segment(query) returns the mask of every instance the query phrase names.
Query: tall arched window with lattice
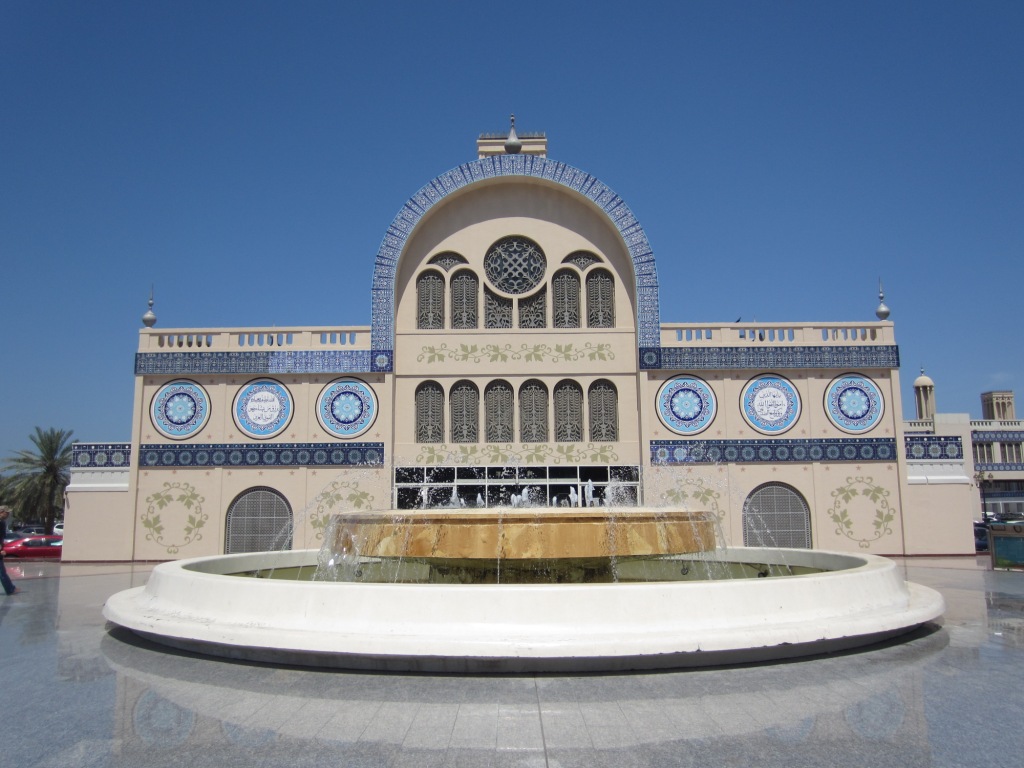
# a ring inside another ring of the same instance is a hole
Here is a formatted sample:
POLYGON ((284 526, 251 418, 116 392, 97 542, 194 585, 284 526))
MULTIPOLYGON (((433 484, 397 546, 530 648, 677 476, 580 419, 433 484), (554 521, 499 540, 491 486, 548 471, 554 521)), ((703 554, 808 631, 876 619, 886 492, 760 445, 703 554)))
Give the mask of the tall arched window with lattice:
POLYGON ((548 391, 545 385, 537 380, 529 380, 522 385, 519 392, 520 422, 520 442, 548 442, 548 391))
POLYGON ((479 390, 471 381, 462 380, 452 386, 449 399, 450 409, 451 429, 450 434, 452 443, 475 443, 479 441, 479 390))
POLYGON ((443 276, 439 273, 431 270, 421 274, 417 280, 417 329, 442 330, 444 326, 444 304, 445 282, 443 276))
POLYGON ((582 389, 576 382, 565 380, 555 386, 553 396, 555 431, 555 440, 559 442, 578 442, 583 440, 583 398, 582 389))
POLYGON ((292 511, 286 499, 278 492, 270 488, 256 487, 242 492, 229 505, 226 517, 225 553, 263 552, 290 549, 292 545, 292 511))
POLYGON ((610 328, 615 326, 614 299, 614 279, 608 271, 603 269, 595 269, 586 276, 588 328, 610 328))
POLYGON ((423 383, 416 389, 415 398, 415 417, 416 439, 417 443, 439 443, 444 442, 444 393, 442 387, 436 382, 428 381, 423 383))
POLYGON ((592 383, 588 391, 589 420, 590 440, 597 442, 618 441, 617 391, 614 385, 609 381, 601 379, 592 383))
POLYGON ((581 324, 580 290, 581 288, 579 275, 570 269, 565 269, 556 273, 552 280, 553 326, 557 328, 579 328, 581 324))
POLYGON ((770 482, 755 488, 744 503, 742 514, 744 546, 759 547, 811 548, 810 510, 803 496, 792 487, 782 483, 770 482))
POLYGON ((514 403, 513 388, 507 382, 498 380, 489 384, 485 390, 486 442, 514 442, 514 403))
POLYGON ((547 307, 546 292, 546 286, 542 288, 530 297, 518 299, 519 328, 547 328, 546 312, 547 307))
POLYGON ((479 283, 477 277, 472 271, 463 270, 456 273, 451 280, 451 328, 456 329, 476 329, 479 323, 478 310, 478 289, 479 283))
POLYGON ((512 328, 512 300, 498 295, 485 286, 484 291, 485 315, 485 328, 512 328))

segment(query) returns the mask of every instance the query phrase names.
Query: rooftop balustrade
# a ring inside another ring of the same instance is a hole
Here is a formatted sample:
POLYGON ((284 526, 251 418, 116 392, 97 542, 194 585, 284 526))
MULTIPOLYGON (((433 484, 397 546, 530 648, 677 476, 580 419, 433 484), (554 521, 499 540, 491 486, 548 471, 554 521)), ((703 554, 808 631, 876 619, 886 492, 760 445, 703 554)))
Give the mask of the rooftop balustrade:
POLYGON ((789 323, 754 323, 713 324, 661 324, 661 342, 663 347, 693 346, 698 347, 786 346, 811 346, 890 345, 895 343, 892 322, 795 324, 789 323))
POLYGON ((244 351, 278 349, 299 351, 337 349, 370 350, 370 326, 348 327, 227 328, 211 329, 144 329, 140 331, 139 352, 151 353, 191 351, 244 351))

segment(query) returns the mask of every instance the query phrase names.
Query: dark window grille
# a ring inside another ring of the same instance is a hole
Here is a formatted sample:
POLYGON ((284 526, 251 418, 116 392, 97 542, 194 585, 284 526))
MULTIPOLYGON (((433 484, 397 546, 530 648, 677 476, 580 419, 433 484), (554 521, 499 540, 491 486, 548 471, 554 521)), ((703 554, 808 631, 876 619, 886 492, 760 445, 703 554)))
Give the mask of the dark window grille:
POLYGON ((743 538, 744 546, 760 547, 811 548, 810 512, 807 503, 797 491, 783 483, 768 483, 756 488, 750 495, 743 506, 743 538))
POLYGON ((277 492, 268 488, 254 488, 241 493, 229 506, 226 517, 225 553, 261 552, 292 549, 292 513, 287 501, 277 492))

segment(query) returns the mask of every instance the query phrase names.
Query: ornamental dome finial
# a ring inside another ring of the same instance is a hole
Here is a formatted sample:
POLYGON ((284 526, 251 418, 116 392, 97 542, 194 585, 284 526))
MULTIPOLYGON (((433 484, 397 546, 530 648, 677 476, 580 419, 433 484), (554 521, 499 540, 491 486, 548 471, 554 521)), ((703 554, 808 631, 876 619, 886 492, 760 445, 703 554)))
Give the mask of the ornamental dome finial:
POLYGON ((154 301, 153 287, 151 285, 151 290, 148 302, 148 309, 142 317, 142 322, 145 327, 151 328, 157 323, 157 317, 153 311, 154 301))
POLYGON ((884 321, 890 316, 890 310, 884 302, 884 293, 881 278, 879 280, 879 303, 875 313, 879 320, 884 321))
POLYGON ((522 144, 517 135, 515 129, 515 118, 514 113, 510 115, 510 120, 511 124, 509 133, 504 146, 506 154, 518 154, 522 149, 522 144))

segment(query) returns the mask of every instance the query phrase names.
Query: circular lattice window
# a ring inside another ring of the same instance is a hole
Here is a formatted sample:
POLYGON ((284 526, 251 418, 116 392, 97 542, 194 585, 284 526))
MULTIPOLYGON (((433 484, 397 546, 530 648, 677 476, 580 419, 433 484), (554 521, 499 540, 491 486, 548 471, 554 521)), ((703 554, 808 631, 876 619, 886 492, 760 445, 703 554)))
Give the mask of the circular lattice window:
POLYGON ((510 236, 497 241, 486 254, 484 264, 486 275, 491 284, 507 294, 523 294, 533 289, 543 280, 546 269, 546 259, 540 247, 533 241, 521 236, 510 236))

